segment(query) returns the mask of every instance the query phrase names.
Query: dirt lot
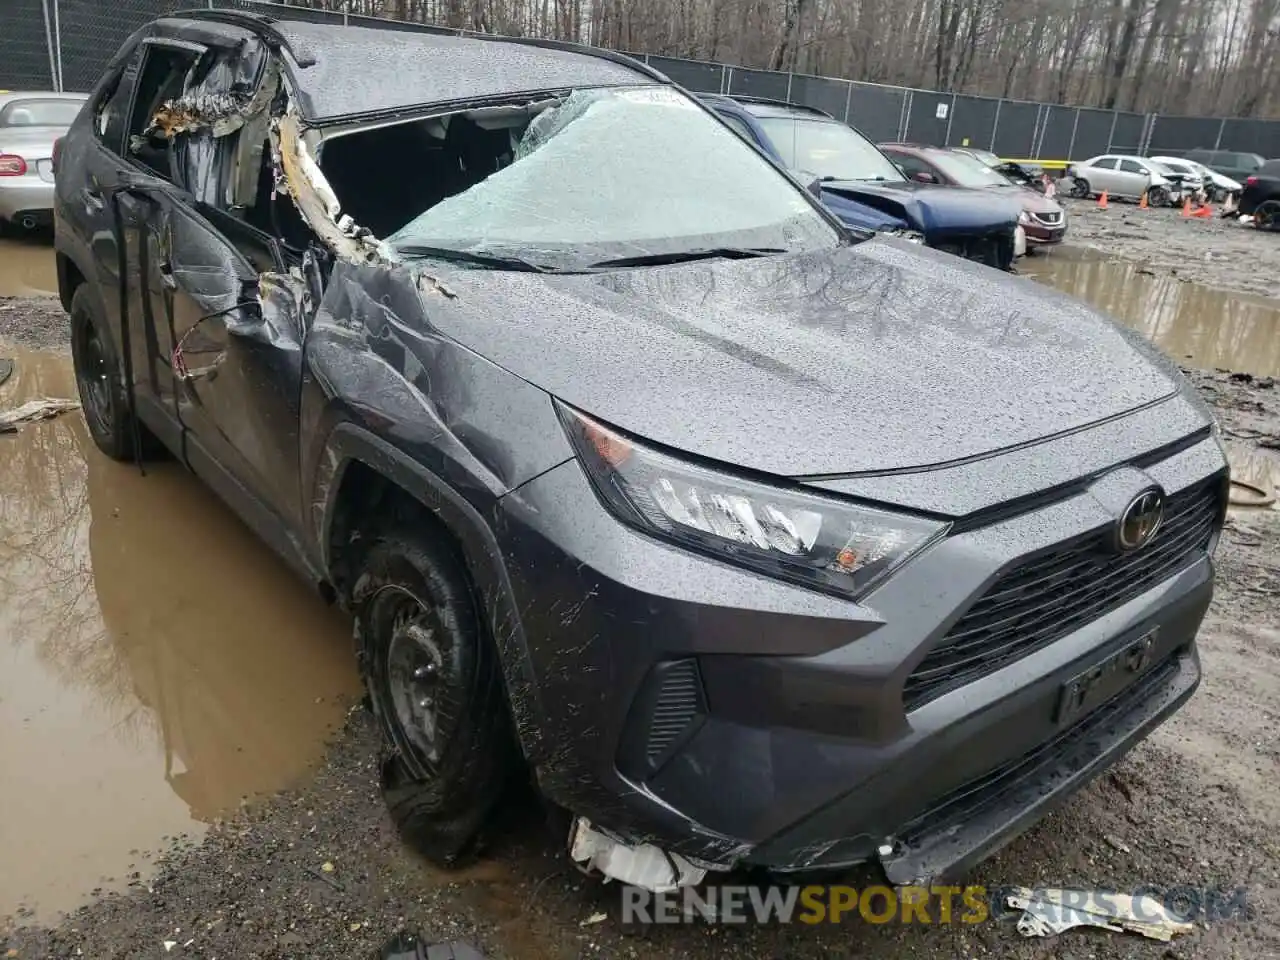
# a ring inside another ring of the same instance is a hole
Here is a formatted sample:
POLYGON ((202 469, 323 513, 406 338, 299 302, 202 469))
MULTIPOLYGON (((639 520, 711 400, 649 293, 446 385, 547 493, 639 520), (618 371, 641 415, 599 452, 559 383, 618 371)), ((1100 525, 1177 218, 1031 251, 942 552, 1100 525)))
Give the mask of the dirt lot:
POLYGON ((1230 219, 1183 219, 1180 210, 1169 208, 1141 210, 1134 204, 1112 200, 1104 211, 1094 201, 1064 200, 1069 219, 1069 240, 1072 245, 1092 248, 1108 255, 1123 257, 1157 273, 1176 275, 1180 280, 1267 297, 1280 298, 1280 233, 1259 231, 1230 219))
MULTIPOLYGON (((1009 923, 924 928, 846 922, 837 928, 685 926, 640 929, 620 923, 618 890, 584 879, 571 868, 528 797, 513 797, 479 861, 453 874, 435 870, 398 843, 377 793, 376 735, 363 712, 354 706, 318 772, 300 786, 212 820, 202 839, 158 843, 158 866, 120 864, 123 889, 103 895, 51 926, 38 926, 27 913, 0 922, 0 955, 9 958, 351 958, 368 956, 385 937, 402 928, 417 929, 428 939, 471 941, 494 958, 674 957, 811 958, 845 956, 892 958, 1011 957, 1259 958, 1280 956, 1280 642, 1280 514, 1270 510, 1233 513, 1218 555, 1220 588, 1200 638, 1206 678, 1192 702, 1109 774, 973 874, 976 883, 1132 888, 1142 885, 1247 888, 1248 916, 1206 923, 1169 946, 1118 933, 1072 931, 1046 941, 1022 939, 1009 923)), ((1260 237, 1224 224, 1184 223, 1162 212, 1114 208, 1103 215, 1073 208, 1073 227, 1080 242, 1146 261, 1149 270, 1280 296, 1280 237, 1260 237)), ((1273 379, 1220 372, 1192 374, 1218 413, 1238 462, 1254 477, 1274 468, 1267 449, 1280 447, 1280 390, 1273 379)), ((53 301, 0 299, 0 341, 63 351, 66 324, 53 301)), ((35 865, 10 861, 5 869, 20 874, 35 865)), ((94 796, 85 795, 84 818, 93 818, 94 796)), ((246 541, 235 562, 248 562, 253 550, 246 541)), ((158 504, 152 524, 169 522, 158 504)))

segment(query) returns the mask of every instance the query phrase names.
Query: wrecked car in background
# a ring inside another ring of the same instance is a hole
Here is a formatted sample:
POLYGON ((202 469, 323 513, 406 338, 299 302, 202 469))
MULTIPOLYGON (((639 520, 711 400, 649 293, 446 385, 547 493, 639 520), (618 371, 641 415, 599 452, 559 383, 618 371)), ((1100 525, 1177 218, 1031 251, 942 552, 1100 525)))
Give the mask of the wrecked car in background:
POLYGON ((46 92, 22 92, 0 91, 0 230, 8 223, 29 230, 51 225, 54 188, 52 161, 54 144, 80 110, 85 98, 83 94, 46 92))
POLYGON ((1026 248, 1016 224, 1021 210, 1016 203, 1002 203, 967 191, 913 182, 869 140, 858 131, 815 108, 762 99, 707 94, 700 98, 738 133, 803 182, 811 184, 825 205, 845 224, 855 229, 894 234, 1000 269, 1007 269, 1026 248))
POLYGON ((566 820, 572 858, 624 882, 665 890, 744 864, 784 873, 878 860, 894 883, 945 875, 991 852, 1124 753, 1192 694, 1200 675, 1194 635, 1212 595, 1212 555, 1224 516, 1226 467, 1210 418, 1180 374, 1143 341, 1075 300, 915 243, 849 235, 808 192, 662 76, 622 56, 559 44, 324 26, 212 11, 157 20, 128 40, 62 143, 57 181, 56 242, 60 294, 71 318, 75 373, 92 438, 108 456, 133 461, 166 447, 326 597, 352 611, 360 669, 391 752, 383 783, 392 814, 407 836, 443 863, 465 853, 508 783, 525 772, 566 820))

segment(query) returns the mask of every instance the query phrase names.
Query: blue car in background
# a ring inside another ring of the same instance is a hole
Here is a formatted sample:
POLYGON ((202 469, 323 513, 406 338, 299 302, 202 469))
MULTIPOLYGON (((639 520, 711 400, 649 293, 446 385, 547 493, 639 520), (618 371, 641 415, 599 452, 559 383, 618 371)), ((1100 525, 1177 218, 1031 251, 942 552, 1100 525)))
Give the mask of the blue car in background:
POLYGON ((817 192, 826 206, 846 225, 858 229, 903 235, 938 249, 1007 270, 1015 258, 1017 220, 1021 208, 1015 203, 994 202, 988 193, 909 180, 897 166, 862 134, 818 109, 755 98, 704 95, 699 98, 736 131, 817 192))

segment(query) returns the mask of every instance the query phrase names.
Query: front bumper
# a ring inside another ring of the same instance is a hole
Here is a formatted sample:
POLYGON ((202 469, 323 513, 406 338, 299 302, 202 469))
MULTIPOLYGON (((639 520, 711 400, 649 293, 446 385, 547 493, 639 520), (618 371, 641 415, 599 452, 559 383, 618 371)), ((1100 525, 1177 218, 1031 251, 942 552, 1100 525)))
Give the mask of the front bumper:
MULTIPOLYGON (((648 840, 709 866, 758 864, 780 872, 839 867, 872 859, 888 839, 893 848, 883 865, 895 883, 943 877, 988 855, 1114 761, 1190 696, 1200 679, 1194 637, 1212 596, 1212 561, 1201 554, 1129 600, 1026 655, 910 709, 903 702, 906 680, 951 627, 1012 565, 1107 524, 1112 516, 1083 491, 984 524, 966 526, 912 560, 860 604, 820 595, 657 542, 620 524, 600 505, 576 462, 567 462, 501 500, 494 520, 530 660, 526 686, 511 695, 537 700, 541 729, 521 731, 546 796, 625 840, 648 840), (1134 640, 1156 631, 1149 658, 1104 700, 1067 722, 1056 713, 1065 685, 1134 640)), ((1221 450, 1208 438, 1143 470, 1172 494, 1223 471, 1221 450)))
POLYGON ((1046 225, 1034 221, 1023 225, 1028 243, 1034 245, 1051 245, 1061 243, 1065 239, 1066 233, 1065 223, 1054 225, 1046 225))

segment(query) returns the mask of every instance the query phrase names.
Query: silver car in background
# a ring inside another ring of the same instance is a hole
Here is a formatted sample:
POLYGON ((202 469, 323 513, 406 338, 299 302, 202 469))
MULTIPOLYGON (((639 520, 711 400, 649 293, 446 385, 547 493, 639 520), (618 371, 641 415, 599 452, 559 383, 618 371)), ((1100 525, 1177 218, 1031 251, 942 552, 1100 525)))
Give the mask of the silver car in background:
POLYGON ((1131 155, 1110 154, 1095 157, 1070 165, 1064 173, 1071 197, 1085 198, 1106 192, 1109 196, 1138 200, 1146 193, 1150 206, 1161 206, 1181 201, 1181 187, 1171 172, 1145 158, 1131 155))
POLYGON ((0 96, 0 225, 12 223, 29 230, 42 225, 51 225, 54 192, 53 143, 67 131, 86 98, 86 94, 43 92, 2 92, 0 96))

